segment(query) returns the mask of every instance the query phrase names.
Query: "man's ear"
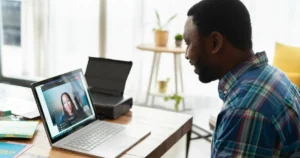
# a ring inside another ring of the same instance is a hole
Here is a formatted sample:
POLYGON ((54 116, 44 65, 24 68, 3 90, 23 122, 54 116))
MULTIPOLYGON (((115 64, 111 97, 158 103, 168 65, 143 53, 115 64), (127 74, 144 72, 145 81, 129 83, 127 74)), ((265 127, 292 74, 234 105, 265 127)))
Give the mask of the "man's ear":
POLYGON ((222 40, 224 40, 222 34, 221 34, 218 32, 212 32, 211 36, 212 38, 212 53, 215 54, 219 52, 219 51, 223 46, 224 41, 222 40))

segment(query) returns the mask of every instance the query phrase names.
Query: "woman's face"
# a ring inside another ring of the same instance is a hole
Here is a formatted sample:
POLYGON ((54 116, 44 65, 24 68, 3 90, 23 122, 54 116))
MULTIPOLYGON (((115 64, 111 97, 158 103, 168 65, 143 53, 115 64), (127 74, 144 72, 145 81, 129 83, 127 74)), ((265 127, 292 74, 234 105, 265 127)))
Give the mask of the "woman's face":
POLYGON ((73 113, 72 108, 71 101, 68 97, 68 96, 64 94, 62 97, 62 99, 63 105, 65 109, 68 113, 70 115, 74 114, 73 113))

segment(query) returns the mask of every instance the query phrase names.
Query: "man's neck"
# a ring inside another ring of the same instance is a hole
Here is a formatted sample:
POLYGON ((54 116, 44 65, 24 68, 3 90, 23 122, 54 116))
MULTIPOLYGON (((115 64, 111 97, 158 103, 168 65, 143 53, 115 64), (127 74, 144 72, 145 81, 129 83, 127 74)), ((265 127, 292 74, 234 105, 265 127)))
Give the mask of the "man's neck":
POLYGON ((237 50, 233 51, 230 53, 227 54, 229 55, 225 58, 223 59, 227 59, 227 60, 223 62, 223 68, 222 66, 221 71, 219 79, 220 80, 228 73, 236 67, 244 62, 250 58, 254 55, 254 51, 252 49, 249 51, 243 51, 237 50))

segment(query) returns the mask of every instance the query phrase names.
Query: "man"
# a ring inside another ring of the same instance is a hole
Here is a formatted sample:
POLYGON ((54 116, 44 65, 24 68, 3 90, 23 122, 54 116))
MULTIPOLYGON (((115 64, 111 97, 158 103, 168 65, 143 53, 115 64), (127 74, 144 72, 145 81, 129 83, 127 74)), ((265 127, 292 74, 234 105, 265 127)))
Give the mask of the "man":
POLYGON ((252 31, 249 13, 243 3, 238 0, 204 0, 194 5, 188 12, 188 18, 185 25, 184 37, 187 45, 186 57, 195 68, 195 73, 199 75, 199 80, 204 83, 208 83, 215 80, 219 80, 219 96, 224 102, 224 106, 218 117, 212 143, 211 157, 281 157, 300 156, 300 91, 280 70, 268 64, 268 60, 265 52, 254 53, 252 49, 252 31))

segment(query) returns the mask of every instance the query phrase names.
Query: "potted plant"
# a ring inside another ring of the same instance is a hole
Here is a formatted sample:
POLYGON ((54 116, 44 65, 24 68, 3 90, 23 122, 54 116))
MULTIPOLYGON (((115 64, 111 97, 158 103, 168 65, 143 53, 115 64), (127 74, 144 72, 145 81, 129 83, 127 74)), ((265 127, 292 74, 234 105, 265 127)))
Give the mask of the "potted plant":
POLYGON ((158 46, 166 46, 168 42, 168 37, 169 33, 166 29, 166 28, 169 24, 177 15, 178 14, 176 14, 169 18, 167 22, 163 24, 161 21, 160 16, 157 10, 155 10, 156 17, 157 23, 157 25, 155 29, 154 27, 155 39, 155 45, 158 46))
POLYGON ((182 46, 183 36, 182 34, 177 34, 175 37, 175 43, 176 47, 181 47, 182 46))
POLYGON ((179 105, 182 100, 182 96, 175 94, 173 95, 164 97, 165 102, 166 101, 170 100, 174 100, 175 102, 174 108, 177 113, 179 110, 179 105))
POLYGON ((161 93, 165 94, 167 90, 168 83, 170 79, 170 78, 165 79, 167 80, 162 80, 158 81, 158 91, 161 93))

